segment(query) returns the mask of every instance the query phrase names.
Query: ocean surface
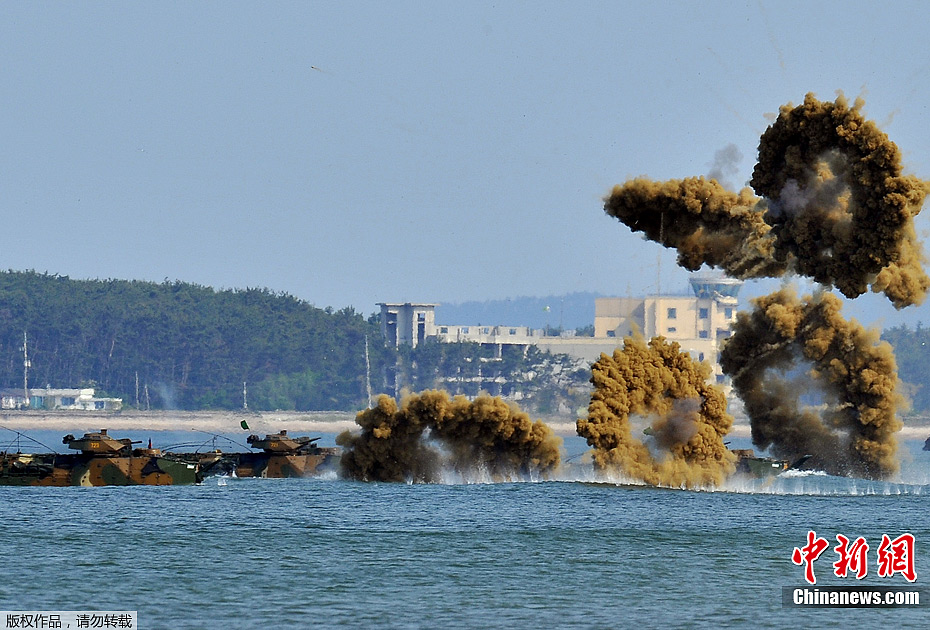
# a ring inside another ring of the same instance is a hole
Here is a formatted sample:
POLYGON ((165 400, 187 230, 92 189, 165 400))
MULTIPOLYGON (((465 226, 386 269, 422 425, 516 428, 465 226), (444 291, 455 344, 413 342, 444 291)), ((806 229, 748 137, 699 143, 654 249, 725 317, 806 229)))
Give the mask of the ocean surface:
MULTIPOLYGON (((329 478, 272 480, 214 477, 197 486, 159 487, 47 488, 0 487, 0 554, 4 569, 0 587, 0 610, 137 610, 142 629, 351 628, 508 628, 877 627, 928 628, 930 608, 824 609, 782 607, 782 586, 805 586, 803 568, 791 563, 792 549, 803 546, 811 529, 832 545, 814 565, 818 585, 856 586, 856 579, 833 576, 835 535, 864 536, 870 545, 868 585, 910 588, 930 585, 930 456, 916 441, 902 447, 903 473, 893 483, 834 478, 818 473, 790 473, 773 481, 740 480, 713 491, 662 489, 596 479, 584 465, 573 466, 560 480, 493 483, 478 476, 428 485, 361 483, 329 478), (901 575, 879 579, 874 554, 883 533, 895 538, 904 532, 915 535, 917 581, 911 586, 901 575)), ((190 441, 190 433, 126 435, 162 446, 190 441)), ((568 455, 586 450, 580 438, 566 440, 568 455)), ((51 446, 60 435, 29 432, 51 446)))

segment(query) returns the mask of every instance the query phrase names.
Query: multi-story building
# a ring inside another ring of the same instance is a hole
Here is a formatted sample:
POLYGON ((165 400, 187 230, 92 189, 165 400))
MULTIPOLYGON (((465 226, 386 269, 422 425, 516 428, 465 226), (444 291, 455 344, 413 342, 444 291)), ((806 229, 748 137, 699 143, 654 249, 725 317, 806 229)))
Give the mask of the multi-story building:
POLYGON ((563 353, 579 360, 590 363, 597 360, 601 353, 612 353, 625 337, 640 335, 646 339, 661 336, 676 342, 696 360, 709 363, 717 383, 725 380, 718 363, 719 343, 730 335, 730 327, 736 316, 741 281, 711 274, 695 274, 689 280, 694 295, 656 295, 636 298, 628 297, 596 298, 595 303, 594 337, 576 336, 572 330, 556 336, 544 334, 544 330, 520 326, 458 325, 435 324, 435 303, 380 303, 382 333, 387 343, 396 346, 404 344, 415 346, 430 337, 442 342, 473 342, 494 347, 499 357, 504 345, 534 346, 555 353, 563 353))
POLYGON ((408 345, 415 347, 429 336, 435 336, 435 308, 439 304, 431 303, 377 303, 381 308, 381 329, 383 337, 388 344, 397 347, 401 345, 408 345))
POLYGON ((595 304, 595 339, 619 339, 638 334, 648 339, 658 336, 677 342, 697 360, 709 362, 719 383, 725 380, 717 362, 720 342, 731 335, 731 324, 735 321, 738 304, 737 294, 742 285, 741 281, 713 275, 695 274, 690 279, 693 295, 663 295, 640 298, 597 298, 595 304))

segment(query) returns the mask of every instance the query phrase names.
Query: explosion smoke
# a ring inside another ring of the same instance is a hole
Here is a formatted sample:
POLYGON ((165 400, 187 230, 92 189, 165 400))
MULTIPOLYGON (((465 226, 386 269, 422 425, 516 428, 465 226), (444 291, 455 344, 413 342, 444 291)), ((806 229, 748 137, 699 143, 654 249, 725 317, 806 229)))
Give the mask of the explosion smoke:
POLYGON ((593 390, 587 418, 577 420, 577 432, 592 447, 595 467, 602 472, 619 469, 628 475, 654 485, 695 487, 718 484, 735 471, 735 456, 727 450, 722 439, 732 426, 732 417, 726 413, 726 402, 722 389, 707 383, 708 369, 706 364, 696 363, 673 342, 669 343, 659 336, 647 344, 641 339, 626 338, 622 349, 615 350, 612 356, 602 355, 592 367, 593 390), (651 420, 651 431, 661 455, 655 458, 647 445, 633 436, 630 416, 636 414, 651 420))
POLYGON ((365 481, 394 481, 437 482, 445 465, 458 471, 485 470, 494 478, 549 474, 560 464, 560 441, 544 423, 531 421, 528 415, 499 398, 483 395, 471 402, 462 395, 451 400, 446 392, 433 390, 407 396, 402 400, 400 410, 395 399, 385 395, 379 396, 376 407, 360 412, 355 419, 362 429, 360 434, 342 433, 336 441, 346 449, 341 459, 342 476, 365 481))
POLYGON ((717 181, 697 177, 661 182, 638 178, 614 188, 605 205, 606 213, 619 219, 633 230, 643 232, 649 239, 678 250, 678 265, 695 272, 704 264, 724 269, 730 276, 741 278, 783 275, 787 267, 774 259, 774 245, 769 235, 771 229, 758 209, 759 200, 747 188, 737 194, 724 189, 717 181))
MULTIPOLYGON (((657 183, 640 177, 615 188, 605 202, 605 211, 651 239, 678 250, 679 265, 694 271, 706 263, 738 278, 778 277, 790 272, 802 274, 853 299, 870 289, 885 294, 897 309, 923 302, 930 286, 913 222, 930 190, 930 183, 902 173, 899 150, 877 126, 861 117, 862 100, 850 107, 842 95, 832 103, 819 101, 809 93, 801 106, 786 105, 760 139, 758 160, 750 183, 758 198, 747 188, 736 195, 715 181, 698 177, 657 183)), ((858 324, 841 318, 839 297, 824 293, 801 301, 787 289, 755 301, 752 314, 739 313, 734 335, 725 344, 721 361, 750 417, 753 443, 783 457, 812 454, 812 463, 835 473, 881 478, 897 471, 895 432, 899 430, 896 366, 891 348, 858 324), (802 407, 799 397, 813 385, 820 391, 819 407, 802 407), (811 367, 802 375, 801 364, 811 367)), ((640 461, 644 452, 622 427, 625 414, 663 408, 648 383, 610 382, 595 391, 588 421, 578 421, 578 431, 603 452, 594 456, 602 467, 609 453, 622 447, 616 459, 640 461), (609 432, 591 426, 592 419, 611 417, 609 432), (637 399, 630 387, 645 387, 646 399, 633 405, 624 401, 637 399), (604 404, 618 396, 622 402, 604 404)), ((606 378, 598 373, 609 368, 595 364, 595 382, 606 378)))
POLYGON ((758 161, 750 184, 760 199, 747 188, 737 194, 727 191, 714 180, 692 178, 661 183, 639 178, 615 187, 605 203, 605 211, 648 238, 679 250, 679 264, 694 271, 704 264, 724 269, 728 275, 739 278, 780 277, 790 270, 809 277, 826 286, 833 286, 852 299, 869 289, 884 293, 898 309, 924 301, 930 282, 922 267, 922 255, 912 223, 930 189, 930 183, 902 173, 899 149, 875 124, 861 116, 861 99, 851 107, 841 95, 834 103, 820 101, 809 93, 800 107, 782 106, 778 118, 761 137, 758 161))
POLYGON ((900 400, 896 393, 897 371, 891 347, 854 321, 847 321, 840 314, 841 300, 827 292, 799 301, 793 290, 784 289, 776 293, 753 300, 754 308, 751 313, 739 312, 733 335, 722 350, 721 365, 728 374, 752 421, 752 441, 759 448, 770 448, 777 457, 793 457, 805 454, 813 455, 811 463, 829 473, 874 478, 885 477, 897 471, 895 432, 902 427, 895 414, 900 400), (804 390, 783 375, 802 360, 812 366, 803 378, 819 388, 823 397, 820 409, 802 408, 799 394, 804 390))

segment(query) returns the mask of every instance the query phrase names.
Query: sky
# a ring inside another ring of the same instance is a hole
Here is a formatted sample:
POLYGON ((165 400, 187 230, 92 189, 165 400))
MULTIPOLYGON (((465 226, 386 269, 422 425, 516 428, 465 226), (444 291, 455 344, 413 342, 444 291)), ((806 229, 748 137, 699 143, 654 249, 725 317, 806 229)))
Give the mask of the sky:
MULTIPOLYGON (((0 206, 3 218, 0 269, 41 271, 75 278, 177 280, 219 288, 265 287, 315 304, 372 313, 380 301, 458 302, 591 291, 609 295, 637 295, 685 288, 688 274, 675 266, 675 256, 604 214, 602 202, 613 186, 640 175, 659 180, 709 174, 726 157, 722 183, 739 190, 751 178, 759 138, 784 103, 800 103, 808 91, 832 101, 838 92, 866 99, 864 111, 902 150, 906 172, 930 179, 930 47, 925 45, 930 4, 921 2, 421 2, 160 2, 0 2, 0 206)), ((871 325, 930 322, 928 304, 899 311, 875 295, 850 303, 846 312, 871 325)), ((779 283, 752 281, 742 295, 763 295, 779 283)), ((916 220, 921 238, 930 236, 930 209, 916 220)))

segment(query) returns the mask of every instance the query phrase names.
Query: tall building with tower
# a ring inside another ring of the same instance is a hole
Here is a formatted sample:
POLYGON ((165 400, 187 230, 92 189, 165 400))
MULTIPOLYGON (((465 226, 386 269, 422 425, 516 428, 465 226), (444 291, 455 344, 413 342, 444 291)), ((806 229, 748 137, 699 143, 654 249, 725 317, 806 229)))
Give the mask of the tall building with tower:
POLYGON ((417 346, 429 336, 435 336, 435 307, 439 305, 435 303, 407 303, 377 303, 381 310, 380 317, 382 334, 387 344, 396 347, 402 345, 417 346))
POLYGON ((692 295, 657 295, 638 298, 598 298, 595 302, 595 339, 619 339, 638 334, 648 339, 658 336, 677 342, 697 360, 709 362, 718 383, 725 380, 718 364, 718 354, 721 342, 730 336, 732 324, 736 318, 741 281, 714 274, 693 274, 689 280, 692 295))

